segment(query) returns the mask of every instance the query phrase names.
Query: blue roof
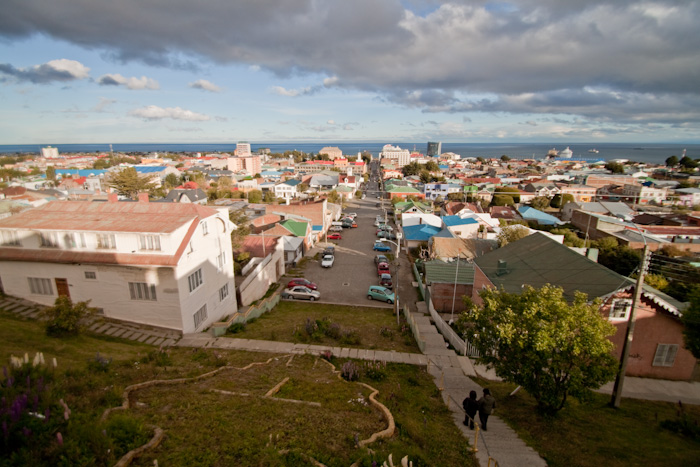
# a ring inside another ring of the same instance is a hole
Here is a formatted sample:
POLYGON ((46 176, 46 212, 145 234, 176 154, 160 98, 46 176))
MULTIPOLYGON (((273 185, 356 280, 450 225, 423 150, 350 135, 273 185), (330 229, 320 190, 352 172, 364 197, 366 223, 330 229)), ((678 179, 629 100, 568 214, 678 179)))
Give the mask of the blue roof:
POLYGON ((403 228, 405 240, 410 241, 410 240, 417 241, 426 241, 437 234, 441 229, 437 227, 432 226, 428 224, 417 224, 419 225, 409 226, 403 228))
POLYGON ((281 176, 283 172, 272 170, 266 170, 261 172, 261 176, 264 177, 268 176, 271 177, 279 177, 281 176))
POLYGON ((439 165, 439 167, 438 165, 439 169, 443 170, 445 169, 449 169, 449 165, 439 165))
POLYGON ((473 218, 469 217, 463 218, 457 215, 453 215, 449 216, 443 216, 442 219, 446 226, 451 227, 449 226, 463 225, 474 224, 478 224, 478 221, 473 218))
POLYGON ((534 220, 543 225, 557 225, 565 223, 555 217, 538 210, 529 206, 522 206, 518 208, 518 211, 525 220, 534 220))
POLYGON ((300 184, 301 182, 300 180, 296 179, 290 179, 283 182, 283 183, 290 186, 296 186, 300 184))
POLYGON ((314 232, 318 232, 322 231, 323 226, 321 225, 312 225, 312 231, 314 232))
POLYGON ((75 169, 56 169, 55 173, 62 176, 65 175, 76 175, 76 174, 80 177, 98 176, 108 172, 107 170, 91 169, 85 169, 81 170, 75 169))
POLYGON ((166 169, 168 167, 166 166, 133 166, 134 169, 139 173, 153 173, 160 172, 166 169))

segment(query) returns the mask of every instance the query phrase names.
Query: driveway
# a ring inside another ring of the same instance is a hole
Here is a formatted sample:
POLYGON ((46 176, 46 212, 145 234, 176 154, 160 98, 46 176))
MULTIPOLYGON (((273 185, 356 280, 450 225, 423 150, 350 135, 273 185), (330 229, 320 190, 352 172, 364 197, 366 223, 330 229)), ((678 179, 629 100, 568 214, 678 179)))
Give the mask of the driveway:
MULTIPOLYGON (((355 212, 359 215, 356 219, 358 228, 345 228, 342 233, 342 240, 331 240, 327 242, 336 245, 336 259, 332 268, 322 268, 319 261, 310 261, 306 267, 304 277, 316 283, 321 294, 321 302, 367 306, 381 306, 389 308, 393 306, 380 302, 367 300, 367 292, 370 285, 378 285, 378 278, 374 261, 375 255, 380 253, 372 250, 376 237, 375 216, 383 211, 376 207, 377 199, 367 199, 350 201, 345 212, 355 212)), ((321 251, 325 243, 321 242, 318 247, 313 249, 312 254, 321 251)), ((395 253, 395 245, 388 244, 395 253)), ((396 269, 391 265, 392 277, 396 269)))

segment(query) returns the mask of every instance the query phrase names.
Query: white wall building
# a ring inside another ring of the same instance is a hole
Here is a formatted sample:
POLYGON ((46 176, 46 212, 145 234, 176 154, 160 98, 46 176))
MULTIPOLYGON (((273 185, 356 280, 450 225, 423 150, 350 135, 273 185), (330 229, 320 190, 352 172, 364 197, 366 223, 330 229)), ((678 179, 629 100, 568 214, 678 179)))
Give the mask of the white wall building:
POLYGON ((59 158, 59 155, 58 148, 57 148, 49 146, 47 147, 41 148, 41 156, 45 158, 59 158))
POLYGON ((242 141, 237 143, 234 153, 237 156, 248 156, 252 155, 251 149, 251 145, 247 142, 242 141))
POLYGON ((91 306, 99 308, 106 317, 176 330, 186 333, 200 331, 237 311, 230 235, 235 226, 229 221, 227 209, 176 203, 148 203, 144 196, 139 202, 117 202, 113 195, 108 202, 58 201, 0 220, 0 283, 4 292, 46 305, 52 305, 59 295, 68 295, 74 302, 91 300, 91 306))
POLYGON ((329 156, 329 159, 333 160, 338 158, 342 159, 343 155, 342 150, 338 147, 324 147, 320 150, 319 150, 318 154, 325 154, 329 156))
POLYGON ((388 144, 384 146, 380 154, 380 158, 395 159, 399 166, 404 166, 410 164, 410 153, 408 149, 402 149, 399 147, 388 144))
POLYGON ((440 183, 426 183, 424 186, 424 192, 426 199, 435 200, 439 195, 444 200, 446 200, 448 195, 452 193, 462 193, 462 187, 456 184, 440 183))

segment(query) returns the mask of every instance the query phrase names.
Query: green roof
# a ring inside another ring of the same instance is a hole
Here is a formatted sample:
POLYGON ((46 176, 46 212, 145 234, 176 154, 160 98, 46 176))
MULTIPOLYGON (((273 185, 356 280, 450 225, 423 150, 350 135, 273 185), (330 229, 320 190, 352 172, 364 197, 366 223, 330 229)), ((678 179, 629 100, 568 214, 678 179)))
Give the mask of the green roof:
POLYGON ((435 260, 424 263, 425 271, 425 278, 426 282, 439 283, 452 283, 465 284, 474 284, 474 267, 472 263, 464 260, 459 260, 459 268, 457 268, 457 261, 447 262, 439 260, 435 260))
POLYGON ((421 192, 418 190, 412 187, 396 186, 397 187, 392 186, 391 188, 387 190, 387 192, 392 193, 416 193, 420 194, 421 192))
POLYGON ((280 222, 280 226, 281 225, 298 237, 305 237, 306 235, 308 223, 306 222, 296 221, 289 219, 280 222))

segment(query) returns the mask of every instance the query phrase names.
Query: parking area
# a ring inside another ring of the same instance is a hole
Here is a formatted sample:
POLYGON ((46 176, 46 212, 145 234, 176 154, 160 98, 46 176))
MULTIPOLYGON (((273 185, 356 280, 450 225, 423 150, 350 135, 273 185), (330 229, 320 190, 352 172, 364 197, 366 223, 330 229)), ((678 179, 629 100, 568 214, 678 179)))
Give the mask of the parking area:
MULTIPOLYGON (((355 212, 359 215, 356 219, 358 228, 343 228, 342 240, 331 240, 327 242, 336 246, 335 262, 332 268, 322 268, 319 261, 312 260, 307 264, 304 277, 309 280, 316 283, 321 294, 320 302, 350 304, 365 306, 377 306, 391 308, 392 306, 385 303, 367 300, 367 292, 370 285, 378 285, 379 281, 374 260, 376 254, 388 254, 381 252, 377 252, 372 249, 376 238, 375 218, 377 214, 384 213, 382 209, 376 207, 377 200, 368 199, 349 202, 346 212, 355 212)), ((313 250, 321 251, 326 242, 322 242, 313 250)), ((390 253, 394 254, 396 249, 394 245, 387 243, 392 249, 390 253)), ((395 266, 390 264, 392 276, 395 272, 395 266)))

